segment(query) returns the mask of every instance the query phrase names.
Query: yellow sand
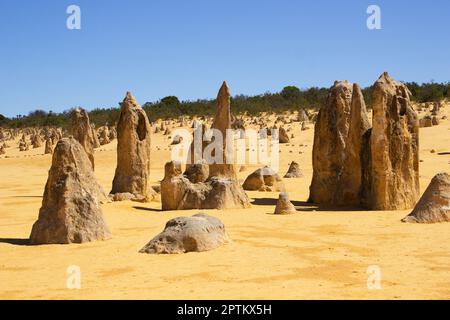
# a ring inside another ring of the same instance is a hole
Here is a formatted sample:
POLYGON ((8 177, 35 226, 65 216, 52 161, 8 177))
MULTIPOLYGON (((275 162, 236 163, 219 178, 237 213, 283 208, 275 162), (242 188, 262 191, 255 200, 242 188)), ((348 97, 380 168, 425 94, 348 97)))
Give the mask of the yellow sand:
MULTIPOLYGON (((16 143, 6 151, 11 158, 0 157, 0 299, 265 299, 450 299, 450 224, 418 225, 399 222, 409 211, 387 212, 349 211, 316 211, 302 203, 307 199, 312 172, 311 157, 313 129, 301 132, 296 122, 293 144, 281 146, 281 173, 284 174, 290 161, 295 160, 301 164, 306 177, 299 179, 284 179, 291 199, 298 208, 298 214, 287 216, 271 216, 278 193, 248 192, 254 202, 252 209, 223 211, 202 210, 223 220, 233 242, 210 252, 175 255, 149 255, 137 253, 151 238, 162 230, 166 221, 173 217, 194 214, 199 211, 159 212, 160 202, 145 204, 127 202, 104 204, 103 210, 113 235, 108 241, 74 245, 25 246, 33 223, 37 218, 52 156, 43 155, 43 148, 19 153, 16 143), (71 264, 81 267, 81 290, 66 289, 67 269, 71 264), (367 269, 372 264, 381 268, 381 290, 367 289, 367 269)), ((443 120, 438 127, 420 129, 421 185, 422 193, 435 173, 450 170, 450 155, 438 155, 439 152, 450 152, 450 120, 443 120)), ((96 176, 105 189, 109 192, 116 164, 115 142, 96 150, 96 176)), ((163 165, 170 156, 167 136, 153 134, 152 184, 163 178, 163 165)), ((257 167, 248 167, 246 171, 238 174, 242 180, 257 167)), ((450 115, 448 106, 444 113, 450 115)))

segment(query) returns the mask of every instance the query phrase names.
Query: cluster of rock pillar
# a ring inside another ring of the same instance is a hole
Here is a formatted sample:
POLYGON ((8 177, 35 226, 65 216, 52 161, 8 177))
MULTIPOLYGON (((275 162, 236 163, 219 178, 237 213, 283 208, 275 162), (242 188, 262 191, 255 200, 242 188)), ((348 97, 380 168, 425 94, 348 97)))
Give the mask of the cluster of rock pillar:
MULTIPOLYGON (((165 165, 165 176, 161 183, 161 194, 162 210, 168 210, 209 209, 224 209, 245 208, 250 207, 250 202, 247 195, 238 181, 234 164, 218 163, 207 164, 204 160, 198 163, 192 163, 188 164, 185 173, 182 174, 180 163, 175 161, 169 162, 165 165)), ((224 160, 227 147, 226 137, 227 129, 231 129, 230 91, 225 81, 217 94, 217 112, 213 123, 212 128, 219 130, 222 134, 224 141, 221 151, 214 149, 214 152, 222 152, 224 160)), ((190 153, 187 158, 193 161, 195 149, 194 147, 195 139, 191 145, 190 153)), ((208 146, 208 143, 201 142, 202 150, 208 146)), ((199 126, 196 130, 203 130, 204 126, 199 126)))
POLYGON ((310 202, 333 206, 360 207, 376 210, 399 210, 412 208, 417 202, 419 195, 419 125, 418 118, 410 103, 410 92, 405 85, 392 79, 387 73, 383 73, 373 86, 372 99, 373 118, 371 126, 360 86, 344 81, 337 81, 330 90, 325 104, 319 112, 315 126, 313 154, 313 177, 310 189, 310 202))

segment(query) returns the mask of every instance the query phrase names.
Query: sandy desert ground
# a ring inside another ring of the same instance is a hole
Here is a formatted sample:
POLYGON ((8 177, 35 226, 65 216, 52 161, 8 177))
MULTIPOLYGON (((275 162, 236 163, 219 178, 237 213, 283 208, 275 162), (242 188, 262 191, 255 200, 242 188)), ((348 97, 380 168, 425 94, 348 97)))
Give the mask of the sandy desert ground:
MULTIPOLYGON (((79 245, 62 245, 28 246, 27 241, 33 223, 37 218, 51 160, 51 155, 43 155, 43 147, 20 153, 15 143, 0 160, 0 299, 450 299, 450 223, 428 225, 406 224, 399 222, 409 211, 386 212, 354 211, 327 211, 306 204, 312 173, 311 159, 313 130, 300 131, 299 123, 294 123, 295 138, 287 145, 281 145, 280 171, 283 175, 292 159, 300 163, 305 176, 299 179, 285 179, 286 188, 298 211, 294 216, 272 216, 278 193, 247 192, 252 199, 252 208, 241 210, 202 210, 207 213, 222 219, 233 242, 213 251, 178 255, 149 255, 137 253, 151 238, 163 229, 166 221, 173 217, 191 215, 199 211, 160 211, 160 203, 115 202, 103 205, 103 210, 113 235, 110 240, 79 245), (66 289, 67 269, 71 264, 81 267, 81 289, 66 289), (378 265, 381 271, 381 289, 369 290, 367 286, 367 270, 370 265, 378 265)), ((420 180, 422 193, 436 172, 450 171, 450 120, 442 120, 440 126, 420 129, 420 180)), ((116 163, 116 141, 96 150, 96 177, 106 190, 110 190, 116 163)), ((163 165, 170 157, 168 137, 156 133, 152 138, 153 155, 151 168, 152 184, 156 185, 163 177, 163 165)), ((246 171, 238 173, 241 181, 257 167, 248 167, 246 171)), ((450 108, 446 108, 443 113, 450 117, 450 108)))

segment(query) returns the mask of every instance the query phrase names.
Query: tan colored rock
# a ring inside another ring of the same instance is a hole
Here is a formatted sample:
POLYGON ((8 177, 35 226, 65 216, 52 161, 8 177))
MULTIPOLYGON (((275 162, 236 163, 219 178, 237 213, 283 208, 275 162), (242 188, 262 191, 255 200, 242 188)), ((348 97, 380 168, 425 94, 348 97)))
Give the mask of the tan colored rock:
POLYGON ((95 168, 94 159, 94 134, 92 129, 87 111, 81 108, 75 108, 71 113, 71 135, 81 144, 87 155, 92 165, 93 170, 95 168))
POLYGON ((34 149, 39 148, 43 145, 43 141, 40 135, 39 134, 35 134, 32 138, 32 144, 34 149))
POLYGON ((290 139, 286 131, 283 127, 280 127, 278 132, 279 138, 279 143, 283 144, 291 142, 290 141, 290 139))
POLYGON ((82 146, 73 138, 64 138, 59 141, 55 149, 51 166, 38 219, 33 226, 30 237, 30 244, 57 244, 80 243, 98 240, 104 240, 110 238, 110 232, 103 217, 98 196, 99 185, 96 181, 91 164, 82 146))
POLYGON ((366 106, 362 92, 358 84, 353 84, 349 127, 346 139, 345 156, 337 187, 334 203, 341 206, 368 206, 370 195, 371 172, 370 153, 370 143, 371 125, 368 119, 366 106))
POLYGON ((244 190, 253 191, 273 191, 284 192, 285 188, 281 178, 279 176, 272 168, 266 166, 262 168, 258 169, 248 176, 244 182, 243 187, 244 190))
POLYGON ((439 173, 433 178, 424 194, 416 205, 413 211, 406 217, 401 222, 424 223, 450 222, 450 175, 447 173, 439 173))
POLYGON ((284 177, 285 178, 299 178, 303 177, 303 173, 301 169, 299 164, 297 162, 293 161, 290 165, 288 170, 284 177))
MULTIPOLYGON (((172 161, 166 164, 165 171, 165 176, 161 184, 161 200, 163 210, 211 209, 228 209, 245 208, 250 207, 250 202, 245 192, 237 181, 234 164, 223 164, 219 163, 209 164, 209 168, 207 168, 203 158, 203 151, 208 142, 201 140, 198 144, 197 148, 194 148, 195 139, 191 145, 188 160, 187 168, 184 174, 181 174, 181 168, 180 164, 172 161), (204 178, 209 171, 207 179, 204 178)), ((212 127, 221 131, 225 139, 226 130, 231 128, 231 118, 229 101, 230 97, 228 88, 224 82, 218 94, 218 110, 212 127)), ((201 123, 195 127, 194 133, 205 128, 201 123)), ((225 156, 226 142, 222 150, 215 148, 215 151, 222 152, 225 160, 225 156)))
POLYGON ((161 182, 161 194, 162 210, 177 210, 202 209, 202 203, 205 199, 207 193, 211 190, 211 186, 205 183, 191 183, 188 178, 182 175, 181 166, 179 162, 172 161, 165 164, 165 174, 164 178, 161 182))
POLYGON ((95 149, 100 147, 101 145, 99 139, 99 138, 95 129, 95 125, 93 124, 91 124, 91 128, 93 139, 93 144, 95 149))
POLYGON ((121 112, 117 127, 118 138, 117 151, 117 164, 111 192, 112 196, 119 193, 132 193, 138 201, 142 201, 142 198, 151 200, 149 192, 150 186, 148 182, 150 171, 150 160, 151 156, 150 133, 151 128, 146 114, 130 92, 128 92, 121 106, 121 112))
POLYGON ((184 174, 189 181, 193 183, 205 182, 208 179, 209 175, 209 166, 206 162, 205 160, 202 160, 197 163, 187 166, 186 170, 185 170, 184 174))
POLYGON ((348 135, 349 121, 351 110, 352 85, 344 80, 340 82, 336 81, 333 87, 331 88, 327 98, 326 104, 320 109, 315 126, 315 130, 313 152, 313 177, 310 189, 310 202, 330 204, 334 202, 335 194, 338 184, 338 173, 342 170, 346 145, 345 140, 348 135))
POLYGON ((294 205, 292 203, 289 199, 287 192, 283 192, 279 194, 279 198, 275 209, 274 214, 279 215, 284 215, 293 214, 297 212, 294 205))
POLYGON ((432 125, 435 126, 439 125, 439 121, 438 117, 434 116, 432 118, 432 125))
POLYGON ((52 154, 53 152, 53 147, 52 140, 51 138, 47 138, 45 143, 45 147, 44 154, 52 154))
POLYGON ((110 143, 110 132, 108 126, 107 127, 106 125, 101 128, 100 129, 99 139, 100 145, 105 145, 110 143))
POLYGON ((212 250, 230 241, 225 229, 224 223, 217 218, 204 214, 197 214, 191 217, 181 217, 173 219, 167 222, 164 231, 156 236, 140 250, 141 253, 162 254, 178 254, 190 252, 199 252, 212 250))
POLYGON ((387 73, 383 73, 375 83, 373 89, 372 105, 373 111, 373 125, 371 137, 371 161, 372 165, 371 180, 371 192, 370 207, 375 210, 400 210, 412 208, 416 203, 419 197, 419 122, 417 116, 410 103, 410 93, 406 85, 393 80, 387 73))
POLYGON ((419 120, 419 124, 420 128, 423 128, 432 127, 433 125, 432 117, 428 115, 419 120))
POLYGON ((231 121, 232 121, 230 105, 230 92, 228 87, 225 81, 224 81, 218 93, 217 98, 217 111, 211 129, 219 130, 222 134, 223 138, 223 147, 222 154, 223 164, 210 164, 210 177, 228 177, 232 179, 236 179, 236 172, 234 164, 226 164, 226 152, 227 144, 226 140, 227 133, 227 129, 231 129, 231 121))
POLYGON ((115 140, 117 138, 117 134, 116 127, 114 126, 110 128, 109 138, 111 142, 112 141, 115 140))
POLYGON ((24 140, 20 140, 19 143, 19 151, 23 152, 24 151, 28 151, 30 146, 28 142, 24 140))
POLYGON ((304 109, 300 109, 300 112, 299 110, 297 121, 301 122, 305 122, 309 120, 309 119, 305 110, 304 109))

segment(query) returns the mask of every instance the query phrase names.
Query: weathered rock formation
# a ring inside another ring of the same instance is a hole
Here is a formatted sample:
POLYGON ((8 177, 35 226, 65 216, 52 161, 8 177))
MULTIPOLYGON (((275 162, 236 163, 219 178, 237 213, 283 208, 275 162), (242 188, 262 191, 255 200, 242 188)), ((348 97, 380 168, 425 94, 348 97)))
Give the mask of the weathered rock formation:
POLYGON ((191 217, 181 217, 173 219, 167 222, 164 231, 156 236, 140 250, 141 253, 160 254, 178 254, 190 252, 199 252, 211 250, 229 242, 229 238, 225 230, 224 224, 217 218, 204 214, 197 214, 191 217))
POLYGON ((63 138, 56 146, 48 178, 38 219, 33 226, 30 237, 30 244, 57 244, 80 243, 110 238, 110 233, 103 216, 98 195, 99 186, 96 181, 91 164, 82 146, 73 138, 63 138))
POLYGON ((231 123, 232 119, 230 105, 230 92, 228 87, 225 81, 224 81, 218 93, 217 98, 217 109, 213 124, 212 123, 211 129, 219 130, 222 134, 223 139, 222 150, 219 150, 222 154, 223 163, 220 164, 214 163, 210 165, 210 177, 228 177, 236 180, 236 173, 234 164, 230 164, 226 163, 227 139, 227 130, 231 128, 231 123))
POLYGON ((439 121, 438 117, 434 116, 432 118, 432 125, 435 126, 439 125, 439 121))
POLYGON ((83 108, 77 108, 72 111, 71 116, 71 135, 81 144, 87 155, 92 165, 93 170, 95 168, 94 161, 94 134, 89 119, 88 113, 83 108))
POLYGON ((117 134, 116 127, 114 127, 114 126, 110 128, 109 133, 109 137, 110 141, 112 141, 116 139, 117 138, 117 134))
POLYGON ((93 139, 94 148, 99 148, 101 146, 100 143, 97 133, 95 129, 95 126, 92 122, 91 127, 91 128, 93 139))
POLYGON ((50 137, 46 139, 45 146, 44 154, 52 154, 53 152, 53 145, 52 140, 50 137))
POLYGON ((22 140, 19 141, 19 151, 23 152, 24 151, 28 151, 30 146, 28 142, 27 141, 22 139, 22 140))
MULTIPOLYGON (((148 184, 150 169, 150 156, 151 152, 150 139, 150 132, 151 128, 146 113, 138 103, 130 92, 128 92, 121 106, 121 111, 117 127, 118 138, 117 151, 117 165, 111 191, 111 195, 116 195, 122 193, 132 194, 134 196, 133 200, 140 201, 149 201, 153 199, 150 193, 150 185, 148 184)), ((117 195, 114 199, 119 199, 117 195)))
POLYGON ((284 192, 285 188, 281 178, 279 176, 272 168, 266 166, 262 168, 258 169, 249 175, 246 179, 243 184, 243 189, 250 191, 273 191, 284 192))
POLYGON ((99 131, 100 135, 99 133, 100 138, 99 139, 100 145, 105 145, 110 143, 110 132, 108 126, 104 125, 106 126, 101 127, 99 131))
POLYGON ((297 162, 293 161, 290 165, 288 170, 284 177, 285 178, 299 178, 303 177, 303 173, 301 169, 299 164, 297 162))
POLYGON ((315 126, 313 154, 313 179, 310 188, 310 201, 317 203, 329 205, 359 205, 362 186, 362 173, 363 161, 363 153, 364 136, 370 127, 366 113, 366 109, 361 90, 357 84, 352 84, 346 81, 336 81, 329 93, 324 107, 320 109, 315 126))
MULTIPOLYGON (((212 127, 214 129, 219 130, 222 134, 224 141, 220 148, 216 143, 212 153, 220 152, 224 163, 204 163, 208 159, 203 159, 203 151, 207 144, 203 139, 197 145, 195 139, 192 143, 188 157, 187 168, 184 174, 181 173, 181 168, 180 164, 172 161, 166 164, 165 169, 165 176, 161 183, 161 194, 162 210, 210 209, 228 209, 245 208, 250 207, 250 202, 245 192, 239 184, 237 180, 234 163, 226 163, 226 156, 227 144, 226 140, 227 129, 231 129, 230 95, 225 81, 220 90, 217 98, 218 108, 212 127)), ((204 126, 200 124, 195 126, 195 130, 203 130, 204 126)), ((203 137, 202 131, 199 136, 203 137)))
POLYGON ((370 156, 368 155, 371 130, 371 125, 368 119, 366 107, 363 95, 361 89, 357 84, 353 84, 352 97, 350 109, 349 126, 347 134, 345 150, 345 156, 343 160, 343 165, 338 184, 339 189, 336 193, 336 204, 344 206, 358 206, 360 205, 367 206, 370 195, 370 156))
POLYGON ((33 146, 33 148, 40 148, 42 146, 43 142, 43 141, 40 135, 38 133, 34 135, 33 134, 31 142, 33 146))
POLYGON ((433 126, 432 117, 428 115, 419 120, 419 124, 420 128, 432 127, 433 126))
POLYGON ((425 192, 410 214, 402 220, 402 222, 423 223, 427 223, 450 222, 450 175, 447 173, 439 173, 433 178, 425 192))
POLYGON ((373 113, 373 128, 371 129, 366 113, 366 109, 360 88, 345 81, 336 82, 330 90, 326 104, 319 112, 315 126, 313 154, 313 178, 310 189, 310 201, 320 204, 342 206, 360 206, 376 210, 397 210, 411 208, 417 200, 419 191, 418 176, 418 124, 417 116, 410 104, 410 94, 406 86, 390 78, 385 72, 374 84, 372 103, 373 113))
POLYGON ((286 192, 282 192, 279 196, 274 213, 274 214, 281 215, 293 214, 297 212, 294 205, 293 205, 289 199, 288 195, 286 192))
POLYGON ((402 210, 414 207, 419 197, 419 125, 416 112, 412 108, 410 102, 410 93, 407 86, 394 80, 384 72, 374 84, 372 101, 373 115, 373 126, 370 143, 371 161, 371 191, 370 208, 377 210, 402 210))
POLYGON ((283 144, 291 142, 290 141, 290 139, 286 131, 283 127, 280 127, 278 132, 279 138, 279 143, 283 144))
POLYGON ((206 162, 205 160, 201 160, 197 163, 195 163, 188 166, 187 167, 184 173, 184 174, 189 181, 193 183, 205 182, 208 179, 209 175, 209 166, 206 162))

